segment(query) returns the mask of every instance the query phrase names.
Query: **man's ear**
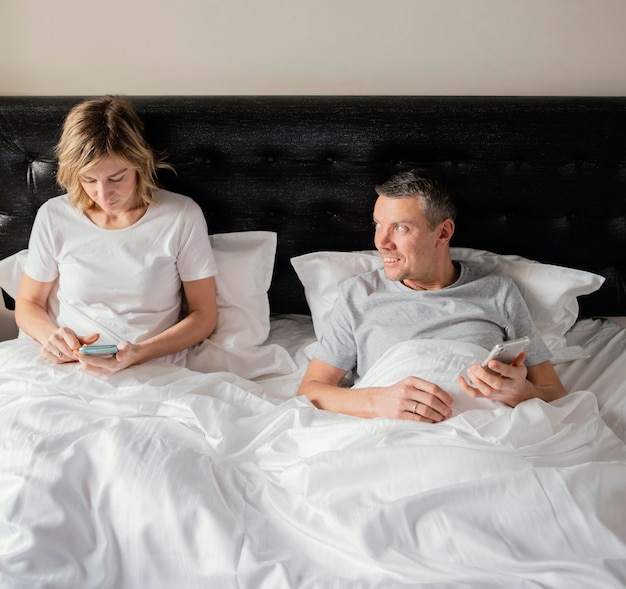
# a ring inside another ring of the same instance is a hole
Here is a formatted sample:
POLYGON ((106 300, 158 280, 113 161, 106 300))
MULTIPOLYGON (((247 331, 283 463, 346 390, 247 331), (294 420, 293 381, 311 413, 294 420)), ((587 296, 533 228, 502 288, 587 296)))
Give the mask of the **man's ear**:
POLYGON ((450 218, 446 218, 439 226, 439 240, 445 244, 449 243, 454 233, 455 227, 454 221, 450 218))

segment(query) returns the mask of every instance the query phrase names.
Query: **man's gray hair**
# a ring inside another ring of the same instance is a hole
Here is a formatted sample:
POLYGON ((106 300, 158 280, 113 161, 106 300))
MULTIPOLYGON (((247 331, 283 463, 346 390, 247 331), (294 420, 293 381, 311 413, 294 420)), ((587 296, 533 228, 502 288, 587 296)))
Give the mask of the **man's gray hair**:
POLYGON ((435 173, 420 169, 413 169, 408 171, 396 174, 380 185, 376 186, 375 190, 379 196, 384 196, 390 198, 417 198, 422 202, 424 214, 432 230, 446 218, 450 218, 454 221, 458 210, 452 199, 448 188, 439 176, 435 173))

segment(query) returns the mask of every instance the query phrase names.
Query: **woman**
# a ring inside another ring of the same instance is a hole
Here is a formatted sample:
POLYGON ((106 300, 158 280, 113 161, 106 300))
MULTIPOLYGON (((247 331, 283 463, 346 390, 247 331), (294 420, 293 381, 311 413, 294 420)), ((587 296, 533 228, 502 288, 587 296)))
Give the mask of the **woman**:
POLYGON ((217 270, 204 217, 199 206, 190 198, 159 189, 156 178, 157 168, 172 168, 157 158, 144 137, 142 122, 130 104, 120 97, 108 96, 85 101, 72 109, 66 118, 57 151, 59 166, 56 180, 68 193, 45 202, 38 211, 30 238, 28 258, 16 301, 16 320, 22 330, 41 344, 43 356, 56 363, 80 362, 84 368, 107 375, 154 358, 182 365, 188 348, 209 336, 216 326, 217 312, 214 276, 217 270), (78 351, 80 346, 95 343, 117 344, 117 354, 110 358, 88 356, 78 351), (49 307, 53 288, 58 290, 58 309, 49 307), (184 294, 186 314, 180 313, 184 294))

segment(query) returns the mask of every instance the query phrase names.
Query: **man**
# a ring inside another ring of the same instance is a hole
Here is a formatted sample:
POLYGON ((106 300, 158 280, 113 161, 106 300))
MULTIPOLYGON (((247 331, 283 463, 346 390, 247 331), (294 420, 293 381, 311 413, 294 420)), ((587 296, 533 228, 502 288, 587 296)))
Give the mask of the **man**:
POLYGON ((436 423, 452 415, 453 397, 438 386, 416 376, 410 376, 391 386, 354 389, 339 386, 349 371, 354 370, 357 378, 363 375, 382 354, 394 344, 416 338, 446 339, 471 342, 487 349, 505 340, 529 336, 532 343, 509 365, 494 360, 488 365, 494 373, 477 364, 468 368, 468 381, 459 376, 457 380, 463 391, 472 397, 486 397, 513 406, 534 397, 549 401, 564 396, 566 392, 550 361, 551 354, 541 339, 519 290, 510 278, 495 273, 484 275, 477 268, 451 260, 449 244, 455 229, 456 208, 446 188, 436 176, 422 170, 412 170, 393 177, 376 189, 378 196, 374 209, 375 245, 383 260, 384 268, 349 279, 342 284, 326 330, 297 392, 306 395, 318 408, 363 417, 387 417, 408 419, 436 423))

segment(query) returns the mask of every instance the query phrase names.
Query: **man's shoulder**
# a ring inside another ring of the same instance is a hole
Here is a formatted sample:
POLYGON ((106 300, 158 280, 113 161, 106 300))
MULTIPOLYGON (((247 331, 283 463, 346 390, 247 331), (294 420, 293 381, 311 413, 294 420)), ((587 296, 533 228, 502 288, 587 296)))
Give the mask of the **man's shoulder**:
POLYGON ((465 261, 456 261, 456 263, 460 264, 462 271, 461 275, 464 283, 469 283, 478 280, 485 280, 490 282, 505 283, 509 283, 513 281, 509 276, 503 273, 498 268, 485 268, 476 262, 463 260, 465 261))
POLYGON ((502 298, 507 299, 514 293, 519 292, 519 288, 512 278, 498 269, 486 269, 472 262, 463 261, 461 262, 463 270, 458 285, 467 287, 475 296, 501 299, 502 298))
POLYGON ((340 291, 347 295, 350 293, 368 293, 375 291, 384 290, 390 281, 384 277, 384 269, 375 269, 366 272, 360 273, 346 279, 339 285, 340 291))

